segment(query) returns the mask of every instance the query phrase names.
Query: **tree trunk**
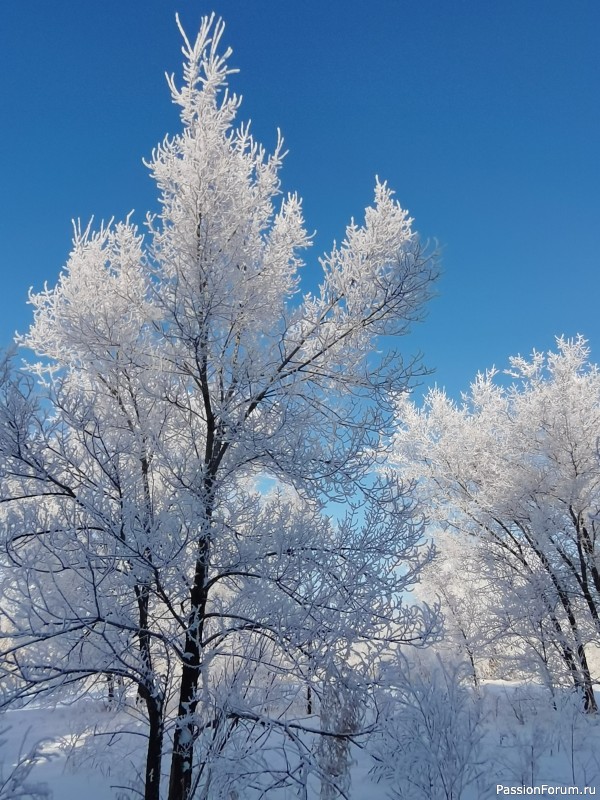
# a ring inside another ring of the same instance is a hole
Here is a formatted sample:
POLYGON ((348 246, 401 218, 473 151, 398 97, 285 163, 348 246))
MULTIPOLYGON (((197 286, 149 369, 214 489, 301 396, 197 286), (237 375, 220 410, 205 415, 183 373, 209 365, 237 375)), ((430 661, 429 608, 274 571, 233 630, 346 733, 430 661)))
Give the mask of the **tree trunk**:
POLYGON ((598 708, 594 693, 593 684, 583 644, 578 646, 578 655, 581 666, 581 671, 583 682, 583 688, 584 711, 588 713, 598 713, 598 708))
POLYGON ((151 643, 149 632, 149 610, 150 592, 148 584, 136 584, 134 588, 138 606, 139 618, 139 629, 138 638, 141 661, 143 665, 143 674, 138 683, 137 695, 145 702, 149 722, 148 743, 146 757, 144 800, 160 800, 160 785, 164 734, 163 707, 164 698, 157 681, 152 660, 151 643))
POLYGON ((209 539, 207 535, 200 544, 199 558, 196 563, 194 584, 190 593, 191 609, 185 641, 185 660, 182 670, 179 699, 178 713, 173 742, 173 751, 169 784, 168 800, 189 800, 192 783, 193 763, 193 749, 197 726, 194 717, 198 701, 197 694, 201 662, 201 646, 207 597, 206 584, 209 550, 209 539))
MULTIPOLYGON (((197 703, 197 690, 199 670, 197 664, 198 660, 195 656, 196 667, 189 664, 184 665, 182 672, 178 717, 175 728, 169 785, 168 800, 188 800, 192 783, 193 749, 195 734, 195 726, 193 722, 193 716, 197 703)), ((190 645, 187 641, 186 647, 190 645)))
POLYGON ((149 720, 149 733, 146 760, 144 800, 160 800, 161 765, 163 748, 164 728, 162 710, 162 704, 153 698, 147 698, 146 702, 149 720))

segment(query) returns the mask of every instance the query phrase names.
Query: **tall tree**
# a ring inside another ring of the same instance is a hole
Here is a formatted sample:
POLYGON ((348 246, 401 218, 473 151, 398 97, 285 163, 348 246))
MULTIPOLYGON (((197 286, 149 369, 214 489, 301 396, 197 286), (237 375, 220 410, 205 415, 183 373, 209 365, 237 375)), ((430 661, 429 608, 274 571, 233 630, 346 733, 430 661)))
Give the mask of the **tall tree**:
POLYGON ((424 641, 438 625, 426 609, 407 606, 402 596, 431 554, 422 543, 422 522, 414 503, 392 478, 373 479, 377 447, 393 421, 387 393, 404 390, 414 368, 393 351, 378 355, 377 337, 403 335, 422 312, 436 269, 386 183, 378 182, 363 225, 349 224, 343 242, 320 260, 324 277, 317 293, 299 294, 300 252, 309 245, 297 195, 278 201, 283 142, 268 156, 244 124, 234 127, 241 100, 226 90, 229 52, 218 54, 224 24, 206 17, 194 42, 184 36, 184 80, 181 88, 169 77, 173 101, 180 106, 183 130, 157 147, 148 165, 160 191, 161 214, 147 218, 148 236, 144 239, 130 220, 93 231, 77 229, 72 255, 56 286, 31 296, 36 318, 23 342, 42 359, 28 369, 43 381, 43 401, 38 403, 29 377, 6 374, 1 446, 8 557, 16 571, 10 583, 11 637, 5 660, 23 693, 92 676, 110 675, 133 679, 146 706, 150 728, 145 783, 145 800, 158 799, 165 724, 174 727, 168 800, 187 800, 217 779, 209 763, 243 722, 277 727, 294 740, 281 709, 268 715, 263 690, 278 674, 297 687, 326 674, 337 653, 358 647, 363 658, 392 643, 424 641), (327 502, 351 503, 351 510, 336 522, 327 513, 327 502), (252 702, 252 685, 261 701, 252 702))

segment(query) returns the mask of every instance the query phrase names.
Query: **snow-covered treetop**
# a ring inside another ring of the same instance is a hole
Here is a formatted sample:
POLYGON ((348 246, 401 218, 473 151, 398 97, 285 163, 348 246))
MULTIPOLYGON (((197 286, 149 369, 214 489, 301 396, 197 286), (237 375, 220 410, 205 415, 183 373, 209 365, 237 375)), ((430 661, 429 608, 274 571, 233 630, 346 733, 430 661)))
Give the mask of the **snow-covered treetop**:
POLYGON ((350 222, 344 240, 321 259, 324 277, 319 294, 297 299, 302 251, 311 244, 303 222, 301 200, 295 193, 281 199, 279 173, 284 153, 281 135, 271 155, 253 138, 248 124, 236 124, 241 99, 228 91, 230 49, 218 53, 224 25, 212 15, 204 18, 198 35, 192 43, 183 32, 185 60, 182 85, 168 75, 173 101, 181 107, 182 132, 166 138, 154 151, 148 166, 160 192, 161 213, 147 218, 149 238, 144 240, 131 220, 102 227, 97 233, 77 226, 71 256, 56 287, 29 296, 35 310, 35 323, 22 341, 39 354, 64 365, 85 362, 90 356, 90 338, 95 340, 93 357, 113 357, 115 352, 138 341, 144 326, 178 344, 201 341, 209 360, 228 361, 231 372, 243 370, 258 392, 267 391, 274 378, 334 373, 343 368, 346 380, 362 381, 360 365, 372 348, 373 335, 406 332, 408 323, 419 316, 435 272, 431 259, 423 257, 411 220, 384 182, 376 181, 374 205, 367 209, 363 225, 350 222))

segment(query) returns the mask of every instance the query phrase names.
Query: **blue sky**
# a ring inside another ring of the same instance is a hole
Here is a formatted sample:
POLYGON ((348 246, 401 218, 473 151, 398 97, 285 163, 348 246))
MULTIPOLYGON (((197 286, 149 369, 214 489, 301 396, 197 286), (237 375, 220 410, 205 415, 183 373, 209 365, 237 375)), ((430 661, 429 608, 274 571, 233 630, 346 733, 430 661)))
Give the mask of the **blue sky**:
POLYGON ((0 345, 8 346, 16 329, 24 331, 31 320, 26 290, 54 284, 70 250, 71 218, 123 218, 132 208, 139 223, 155 202, 154 187, 141 160, 166 133, 178 130, 177 113, 169 98, 163 72, 180 71, 180 40, 173 16, 178 11, 187 30, 194 35, 201 15, 213 9, 227 21, 225 41, 233 47, 232 64, 242 70, 230 83, 244 98, 241 119, 252 118, 254 133, 270 147, 280 126, 289 151, 283 173, 284 188, 302 194, 308 227, 318 231, 306 273, 311 284, 316 281, 317 257, 371 201, 375 174, 388 180, 424 238, 437 239, 443 254, 443 275, 427 317, 401 345, 408 352, 421 350, 434 373, 429 379, 456 394, 485 366, 505 367, 508 355, 552 347, 555 334, 585 334, 596 359, 600 342, 598 255, 600 196, 600 4, 595 0, 503 0, 497 3, 480 0, 299 0, 137 1, 24 0, 3 4, 0 25, 0 96, 3 109, 0 210, 0 345))

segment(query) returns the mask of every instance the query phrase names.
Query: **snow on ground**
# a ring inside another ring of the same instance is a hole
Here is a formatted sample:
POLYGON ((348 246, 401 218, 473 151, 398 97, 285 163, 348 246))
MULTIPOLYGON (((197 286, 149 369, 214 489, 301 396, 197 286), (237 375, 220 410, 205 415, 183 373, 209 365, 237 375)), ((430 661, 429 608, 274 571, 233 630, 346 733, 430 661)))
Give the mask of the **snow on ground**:
POLYGON ((558 693, 552 702, 546 689, 536 685, 496 681, 487 683, 483 688, 483 710, 484 716, 482 745, 483 777, 479 792, 473 787, 463 800, 477 800, 486 796, 496 797, 496 783, 508 786, 540 787, 545 784, 551 786, 578 787, 582 792, 585 786, 600 790, 600 719, 580 713, 577 702, 571 693, 558 693))
MULTIPOLYGON (((144 748, 143 728, 134 711, 108 711, 101 701, 81 700, 73 704, 50 707, 33 706, 3 713, 0 723, 2 785, 19 760, 37 750, 32 763, 23 765, 29 771, 25 777, 31 791, 25 798, 65 800, 130 800, 139 795, 127 789, 125 784, 132 781, 139 789, 140 783, 134 779, 144 748)), ((569 695, 555 697, 555 709, 548 701, 548 695, 541 687, 496 681, 488 683, 482 689, 482 719, 480 748, 477 754, 479 779, 453 800, 479 800, 498 796, 495 785, 538 787, 543 785, 590 787, 600 796, 600 720, 580 714, 569 695)), ((352 800, 373 800, 403 796, 396 793, 399 787, 377 781, 371 773, 373 760, 366 751, 356 749, 352 778, 352 800)), ((297 791, 279 790, 268 793, 271 800, 290 800, 299 796, 297 791)), ((424 768, 419 763, 403 764, 400 752, 397 761, 406 772, 424 768)), ((0 789, 0 800, 11 798, 10 783, 0 789)), ((318 785, 315 781, 306 800, 318 800, 318 785)))
POLYGON ((41 797, 46 792, 50 797, 67 799, 83 797, 83 785, 87 800, 101 800, 111 796, 106 781, 94 771, 86 774, 72 768, 74 753, 91 735, 87 728, 91 721, 90 714, 80 707, 59 705, 55 708, 30 707, 3 713, 1 726, 3 745, 0 751, 0 766, 4 792, 9 798, 16 787, 16 780, 13 784, 9 779, 14 768, 18 771, 14 774, 29 786, 35 785, 41 797))

